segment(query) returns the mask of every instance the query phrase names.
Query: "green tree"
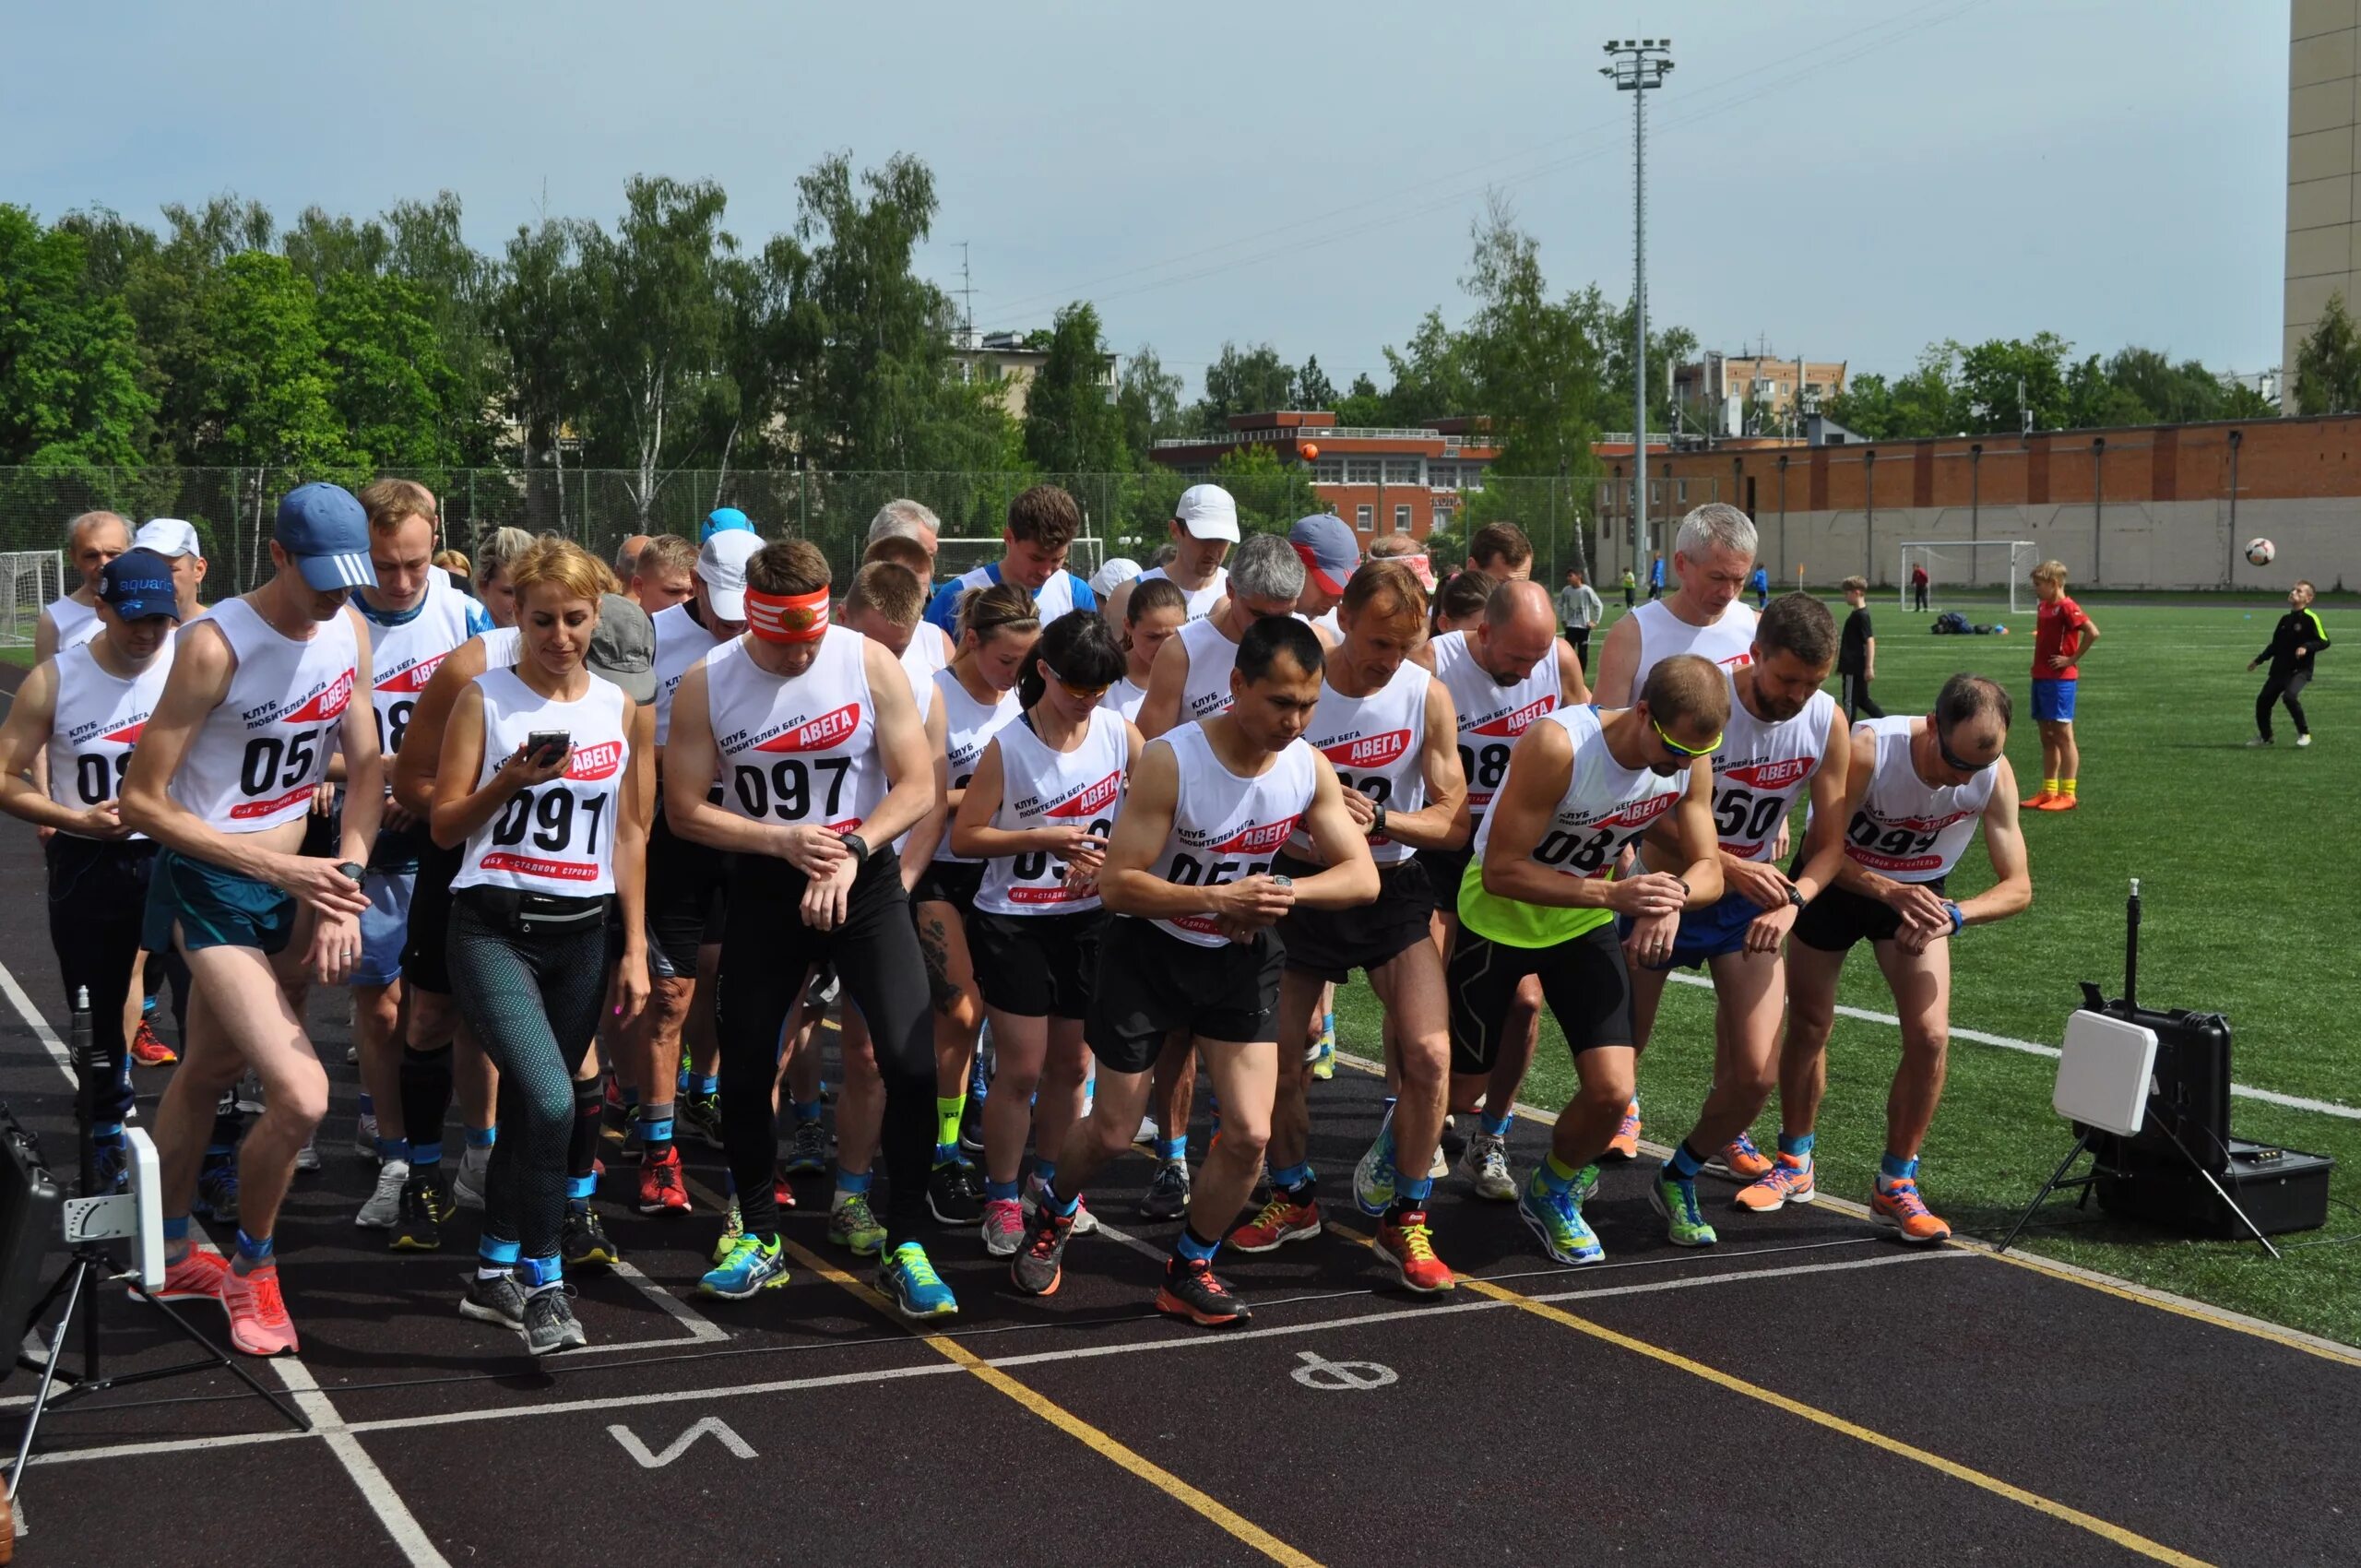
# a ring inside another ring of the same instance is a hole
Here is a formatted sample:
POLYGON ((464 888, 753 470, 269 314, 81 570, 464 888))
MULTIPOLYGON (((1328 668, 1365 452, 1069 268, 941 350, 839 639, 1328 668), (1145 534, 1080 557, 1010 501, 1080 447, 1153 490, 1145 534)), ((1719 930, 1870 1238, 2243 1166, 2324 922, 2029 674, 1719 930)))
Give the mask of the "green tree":
POLYGON ((575 264, 576 224, 547 219, 538 228, 521 226, 506 244, 504 275, 491 305, 490 319, 510 363, 509 398, 522 438, 521 458, 528 477, 546 462, 553 472, 557 517, 565 517, 565 442, 570 422, 580 416, 586 352, 579 331, 583 317, 575 303, 581 282, 575 264))
POLYGON ((1130 466, 1123 411, 1110 398, 1103 376, 1107 358, 1097 314, 1091 304, 1078 302, 1057 311, 1046 357, 1027 391, 1023 434, 1025 455, 1035 468, 1053 474, 1116 472, 1130 466))
POLYGON ((434 469, 458 460, 446 412, 459 387, 442 353, 423 289, 405 279, 351 270, 329 276, 318 297, 317 317, 329 374, 329 395, 350 445, 361 459, 381 469, 434 469))
POLYGON ((1375 426, 1383 424, 1387 417, 1386 403, 1371 378, 1364 373, 1357 375, 1347 393, 1331 405, 1339 426, 1375 426))
POLYGON ((2296 369, 2296 410, 2305 416, 2361 409, 2361 340, 2341 292, 2331 296, 2317 323, 2298 349, 2296 369))
POLYGON ((1393 383, 1384 396, 1382 417, 1370 422, 1379 425, 1407 426, 1430 419, 1480 413, 1476 381, 1464 339, 1445 324, 1439 309, 1430 309, 1400 352, 1387 345, 1382 350, 1393 383))
POLYGON ((1284 533, 1298 517, 1317 507, 1316 494, 1305 481, 1300 465, 1283 462, 1270 443, 1247 443, 1228 450, 1213 466, 1212 478, 1230 492, 1237 505, 1241 530, 1284 533))
POLYGON ((231 255, 217 268, 203 300, 202 317, 209 351, 203 401, 213 437, 196 455, 201 462, 294 468, 308 473, 365 467, 368 455, 354 445, 332 399, 333 382, 313 290, 283 256, 255 249, 231 255))
POLYGON ((2153 422, 2157 416, 2139 394, 2111 374, 2111 366, 2094 353, 2073 366, 2067 374, 2065 428, 2090 429, 2153 422))
POLYGON ((2227 396, 2220 377, 2194 359, 2174 362, 2161 351, 2130 345, 2106 359, 2105 369, 2107 380, 2130 394, 2147 413, 2147 420, 2126 422, 2190 422, 2221 418, 2227 396))
POLYGON ((84 238, 63 229, 45 229, 22 208, 0 204, 0 463, 76 467, 126 466, 137 463, 154 411, 154 400, 141 385, 143 369, 131 317, 118 301, 92 286, 84 238))
POLYGON ((1181 398, 1184 384, 1180 376, 1164 370, 1153 348, 1142 344, 1122 365, 1117 402, 1132 468, 1145 468, 1156 441, 1182 434, 1181 398))
POLYGON ((1205 372, 1205 396, 1194 408, 1194 422, 1200 434, 1214 437, 1226 434, 1231 415, 1285 410, 1294 406, 1294 372, 1267 341, 1243 350, 1226 340, 1216 360, 1205 372))
MULTIPOLYGON (((1956 406, 1963 417, 1956 429, 1987 433, 2013 433, 2024 428, 2057 429, 2069 424, 2065 362, 2072 345, 2057 335, 2044 330, 2029 339, 1990 339, 1969 348, 1953 342, 1948 346, 1957 357, 1956 406)), ((1953 434, 1952 430, 1940 429, 1912 434, 1953 434)))
POLYGON ((1338 396, 1331 381, 1320 366, 1315 353, 1309 357, 1294 376, 1294 407, 1312 411, 1333 410, 1338 396))
POLYGON ((1604 370, 1597 334, 1605 315, 1596 291, 1591 288, 1552 301, 1539 263, 1537 241, 1516 226, 1513 208, 1497 197, 1471 229, 1472 259, 1462 283, 1476 307, 1465 335, 1465 360, 1472 373, 1499 452, 1490 468, 1501 475, 1584 476, 1591 471, 1595 422, 1604 370))

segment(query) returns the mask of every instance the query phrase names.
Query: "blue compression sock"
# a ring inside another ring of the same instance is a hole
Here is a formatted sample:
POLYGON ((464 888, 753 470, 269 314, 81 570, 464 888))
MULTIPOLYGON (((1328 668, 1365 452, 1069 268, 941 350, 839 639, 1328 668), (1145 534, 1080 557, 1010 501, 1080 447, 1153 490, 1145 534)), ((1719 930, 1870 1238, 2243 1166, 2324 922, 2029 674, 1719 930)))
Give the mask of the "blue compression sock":
POLYGON ((1906 1158, 1888 1152, 1880 1157, 1879 1180, 1882 1185, 1914 1179, 1919 1162, 1915 1157, 1906 1158))
POLYGON ((986 1177, 985 1185, 987 1198, 993 1201, 1017 1202, 1019 1194, 1019 1183, 1014 1180, 1003 1182, 986 1177))
POLYGON ((1185 1225, 1175 1245, 1175 1255, 1183 1261, 1210 1263, 1218 1250, 1220 1242, 1201 1241, 1185 1225))
POLYGON ((1184 1133, 1178 1136, 1169 1138, 1160 1136, 1154 1142, 1158 1159, 1168 1163, 1184 1161, 1187 1151, 1187 1136, 1184 1133))
POLYGON ((410 1159, 414 1170, 436 1168, 440 1166, 443 1158, 443 1146, 439 1139, 434 1142, 411 1145, 410 1159))
POLYGON ((1793 1135, 1783 1133, 1777 1138, 1778 1152, 1804 1163, 1809 1163, 1816 1136, 1811 1134, 1793 1135))
POLYGON ((1479 1124, 1482 1132, 1490 1136, 1505 1138, 1509 1133, 1514 1119, 1513 1111, 1496 1117, 1486 1111, 1479 1114, 1479 1124))

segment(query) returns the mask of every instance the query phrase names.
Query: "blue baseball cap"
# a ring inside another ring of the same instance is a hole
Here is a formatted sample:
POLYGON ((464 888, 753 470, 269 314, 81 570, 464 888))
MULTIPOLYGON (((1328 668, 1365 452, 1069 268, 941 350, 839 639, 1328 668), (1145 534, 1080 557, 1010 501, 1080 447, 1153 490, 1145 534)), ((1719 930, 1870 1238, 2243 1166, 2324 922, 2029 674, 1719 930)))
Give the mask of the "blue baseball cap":
POLYGON ((376 586, 376 575, 369 552, 367 513, 354 495, 340 486, 314 481, 289 492, 278 506, 273 540, 296 561, 306 586, 320 591, 376 586))
POLYGON ((732 507, 721 507, 711 512, 700 529, 698 542, 702 543, 719 533, 736 531, 756 532, 755 527, 742 510, 732 507))
POLYGON ((178 620, 181 616, 171 562, 151 549, 135 548, 109 561, 101 569, 99 598, 127 622, 161 616, 178 620))

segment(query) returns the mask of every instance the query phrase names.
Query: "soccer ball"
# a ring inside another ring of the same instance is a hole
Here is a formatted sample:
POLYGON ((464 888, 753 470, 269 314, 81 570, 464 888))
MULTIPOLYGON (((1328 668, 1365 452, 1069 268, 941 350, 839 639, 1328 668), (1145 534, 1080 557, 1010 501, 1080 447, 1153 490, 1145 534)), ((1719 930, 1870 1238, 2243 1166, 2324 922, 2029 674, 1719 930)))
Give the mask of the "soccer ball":
POLYGON ((2245 548, 2246 558, 2253 564, 2260 567, 2270 564, 2275 557, 2275 547, 2270 540, 2263 538, 2255 538, 2248 541, 2245 548))

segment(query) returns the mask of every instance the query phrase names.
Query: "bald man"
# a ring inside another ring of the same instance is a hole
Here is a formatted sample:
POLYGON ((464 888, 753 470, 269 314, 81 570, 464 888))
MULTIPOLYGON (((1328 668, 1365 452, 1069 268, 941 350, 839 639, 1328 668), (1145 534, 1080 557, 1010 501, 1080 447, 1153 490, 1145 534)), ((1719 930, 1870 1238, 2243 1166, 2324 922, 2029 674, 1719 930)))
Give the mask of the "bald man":
POLYGON ((626 536, 618 547, 613 563, 615 576, 627 590, 637 574, 640 555, 650 541, 651 536, 642 533, 634 533, 626 536))
POLYGON ((101 631, 96 610, 100 575, 106 564, 132 548, 132 532, 126 519, 111 511, 89 511, 71 519, 67 530, 67 556, 79 579, 73 590, 43 609, 37 627, 34 659, 36 665, 53 658, 60 650, 90 641, 101 631))

